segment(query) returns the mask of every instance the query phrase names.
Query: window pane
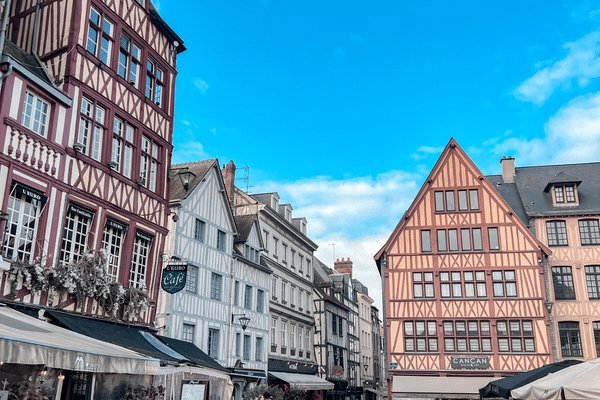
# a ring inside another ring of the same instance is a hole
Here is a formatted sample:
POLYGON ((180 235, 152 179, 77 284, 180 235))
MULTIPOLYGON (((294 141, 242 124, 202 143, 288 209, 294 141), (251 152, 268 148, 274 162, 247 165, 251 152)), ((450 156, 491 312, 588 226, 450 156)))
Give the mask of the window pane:
POLYGON ((437 230, 437 237, 438 247, 438 251, 447 251, 446 238, 446 231, 444 230, 437 230))
POLYGON ((435 192, 435 211, 437 212, 441 212, 445 211, 444 204, 444 196, 443 192, 439 191, 435 192))
POLYGON ((448 229, 449 249, 451 251, 458 251, 458 233, 456 229, 450 229, 449 231, 448 229))
POLYGON ((499 250, 498 228, 488 228, 489 243, 490 249, 491 250, 499 250))
POLYGON ((473 241, 473 250, 475 251, 479 251, 483 250, 482 236, 480 228, 474 228, 472 229, 473 241))
POLYGON ((446 210, 449 211, 456 211, 455 202, 454 191, 446 191, 446 210))
POLYGON ((473 190, 469 190, 470 204, 470 209, 473 210, 479 210, 478 195, 478 190, 476 189, 471 189, 473 190))
POLYGON ((421 232, 421 240, 422 252, 431 252, 431 232, 428 230, 424 230, 422 231, 421 232))
POLYGON ((471 251, 471 246, 470 229, 461 229, 461 241, 462 251, 471 251))
POLYGON ((467 191, 465 190, 460 190, 456 193, 458 193, 459 209, 460 211, 464 211, 468 210, 467 191))

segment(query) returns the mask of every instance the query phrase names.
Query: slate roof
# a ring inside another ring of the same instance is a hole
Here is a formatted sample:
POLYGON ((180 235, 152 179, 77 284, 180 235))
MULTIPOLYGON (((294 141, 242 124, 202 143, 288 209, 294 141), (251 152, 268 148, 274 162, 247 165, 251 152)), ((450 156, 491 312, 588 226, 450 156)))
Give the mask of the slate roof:
POLYGON ((171 166, 170 189, 170 201, 177 201, 185 199, 201 181, 215 163, 217 163, 217 168, 219 167, 217 158, 207 160, 178 164, 174 164, 171 166), (187 192, 183 187, 183 183, 178 174, 184 171, 191 171, 195 176, 191 181, 187 192))
POLYGON ((257 218, 255 214, 250 214, 246 215, 238 215, 234 216, 235 222, 237 226, 238 230, 238 237, 234 238, 236 243, 242 242, 246 242, 256 219, 257 218))
POLYGON ((580 215, 595 215, 600 214, 600 162, 590 163, 552 165, 515 168, 515 183, 504 183, 501 175, 491 175, 486 177, 498 191, 511 207, 518 217, 528 226, 530 218, 541 217, 580 215), (579 203, 574 205, 570 204, 555 206, 552 199, 552 194, 548 187, 558 183, 577 183, 579 203))
POLYGON ((45 67, 39 60, 39 59, 32 54, 25 51, 9 40, 5 40, 4 53, 12 58, 40 79, 55 88, 55 84, 50 80, 45 72, 45 67))

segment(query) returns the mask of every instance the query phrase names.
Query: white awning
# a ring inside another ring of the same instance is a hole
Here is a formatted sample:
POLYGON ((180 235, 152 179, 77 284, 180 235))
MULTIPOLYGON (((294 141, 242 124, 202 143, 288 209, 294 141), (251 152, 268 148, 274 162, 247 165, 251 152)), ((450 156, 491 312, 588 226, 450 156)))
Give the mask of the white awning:
POLYGON ((444 398, 466 398, 479 399, 479 389, 485 386, 493 378, 487 377, 474 377, 462 376, 450 377, 428 376, 393 376, 392 385, 392 391, 393 397, 421 397, 444 398))
POLYGON ((45 365, 51 368, 78 371, 146 375, 158 374, 160 365, 159 360, 143 356, 133 351, 105 342, 100 341, 45 322, 4 306, 0 306, 0 361, 4 363, 39 365, 45 365))
POLYGON ((334 389, 335 385, 328 381, 314 375, 303 374, 295 373, 273 372, 269 372, 269 374, 290 384, 291 388, 297 388, 307 390, 330 390, 334 389))

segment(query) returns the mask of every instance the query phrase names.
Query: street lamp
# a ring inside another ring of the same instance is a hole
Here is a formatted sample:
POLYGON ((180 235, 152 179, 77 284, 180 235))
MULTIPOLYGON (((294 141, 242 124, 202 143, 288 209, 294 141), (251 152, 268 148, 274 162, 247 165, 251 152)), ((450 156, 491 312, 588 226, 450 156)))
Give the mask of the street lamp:
POLYGON ((251 319, 244 314, 232 314, 232 317, 231 322, 233 323, 236 316, 238 317, 238 320, 241 326, 243 331, 245 331, 247 327, 250 320, 251 319))
POLYGON ((184 190, 187 192, 191 183, 196 176, 195 174, 188 170, 182 170, 182 171, 178 173, 178 175, 182 183, 184 190))

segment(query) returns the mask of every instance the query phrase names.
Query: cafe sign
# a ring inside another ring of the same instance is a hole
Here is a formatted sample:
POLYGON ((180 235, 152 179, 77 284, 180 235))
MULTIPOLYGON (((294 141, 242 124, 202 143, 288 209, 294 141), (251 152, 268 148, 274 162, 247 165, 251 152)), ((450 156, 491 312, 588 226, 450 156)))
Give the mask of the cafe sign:
POLYGON ((176 265, 172 264, 166 266, 163 270, 161 284, 162 289, 169 293, 173 294, 179 292, 184 288, 186 284, 187 268, 187 264, 180 264, 176 265))
POLYGON ((489 369, 489 357, 463 357, 459 356, 457 357, 451 357, 451 365, 452 369, 489 369))

